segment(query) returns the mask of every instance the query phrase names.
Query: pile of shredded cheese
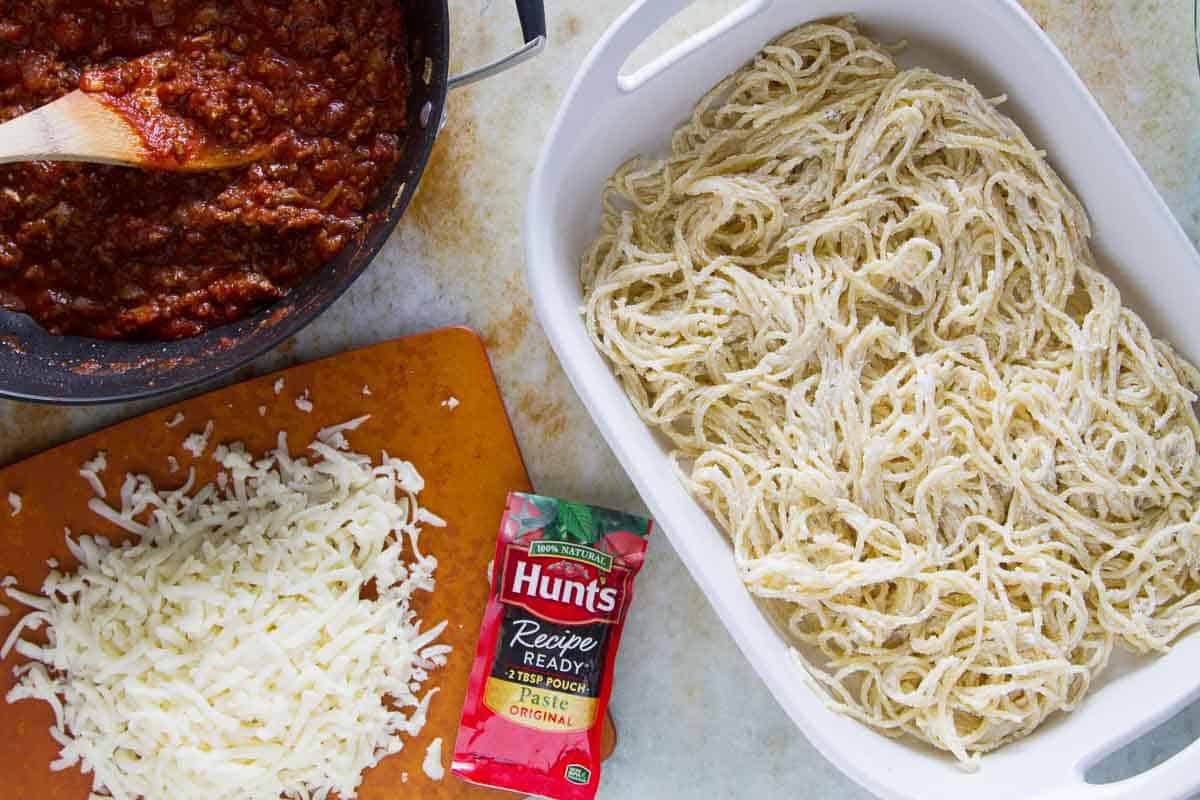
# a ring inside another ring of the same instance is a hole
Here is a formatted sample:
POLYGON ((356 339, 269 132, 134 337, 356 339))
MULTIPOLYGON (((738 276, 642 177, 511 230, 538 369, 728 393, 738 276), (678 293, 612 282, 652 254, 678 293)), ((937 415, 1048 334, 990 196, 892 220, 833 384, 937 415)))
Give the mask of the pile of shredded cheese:
POLYGON ((1086 212, 1018 127, 969 84, 919 69, 902 70, 849 19, 787 32, 710 92, 674 136, 669 159, 631 161, 614 176, 606 193, 602 233, 581 264, 587 327, 643 418, 669 436, 686 484, 728 533, 746 586, 780 616, 798 645, 797 658, 834 707, 889 734, 909 733, 951 752, 968 768, 985 752, 1032 732, 1049 714, 1076 706, 1117 643, 1138 653, 1161 652, 1200 618, 1200 429, 1193 409, 1200 374, 1149 332, 1091 260, 1086 212))
POLYGON ((93 798, 161 800, 276 800, 280 798, 354 798, 362 773, 422 729, 433 690, 421 692, 430 670, 444 664, 449 647, 434 643, 446 623, 424 629, 410 605, 415 591, 433 591, 436 560, 419 552, 420 526, 443 524, 416 502, 424 481, 410 464, 385 455, 380 463, 340 448, 361 419, 328 429, 309 448, 315 459, 293 458, 281 433, 277 449, 255 462, 240 445, 219 446, 214 456, 223 467, 219 481, 194 491, 194 475, 177 491, 160 491, 145 476, 127 476, 116 509, 97 496, 90 503, 95 512, 139 536, 135 543, 115 548, 99 536, 67 541, 81 565, 74 574, 51 573, 38 596, 4 585, 9 596, 32 608, 2 647, 28 657, 7 700, 42 699, 55 711, 52 734, 62 747, 55 771, 78 765, 93 775, 93 798), (44 629, 49 642, 40 645, 26 633, 44 629))

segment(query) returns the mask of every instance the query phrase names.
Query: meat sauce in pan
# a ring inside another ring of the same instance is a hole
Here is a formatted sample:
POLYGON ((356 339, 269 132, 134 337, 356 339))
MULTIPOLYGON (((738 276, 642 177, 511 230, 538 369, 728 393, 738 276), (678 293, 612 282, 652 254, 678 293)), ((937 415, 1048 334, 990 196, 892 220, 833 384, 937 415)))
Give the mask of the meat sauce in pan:
POLYGON ((0 305, 30 315, 52 333, 115 339, 177 339, 238 319, 282 295, 335 256, 368 222, 365 209, 402 158, 410 87, 404 1, 371 0, 0 0, 0 121, 8 120, 80 88, 117 107, 145 92, 186 132, 145 130, 143 140, 165 161, 186 158, 197 140, 237 149, 261 148, 262 158, 249 166, 204 173, 46 162, 0 166, 0 305))

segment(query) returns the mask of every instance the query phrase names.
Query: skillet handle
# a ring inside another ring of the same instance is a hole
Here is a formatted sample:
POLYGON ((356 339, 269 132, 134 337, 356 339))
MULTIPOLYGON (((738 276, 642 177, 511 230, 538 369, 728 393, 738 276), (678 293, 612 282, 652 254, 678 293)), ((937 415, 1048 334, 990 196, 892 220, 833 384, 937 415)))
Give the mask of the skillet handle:
POLYGON ((503 72, 537 55, 545 46, 547 39, 547 30, 543 0, 516 0, 516 4, 524 41, 522 47, 492 62, 451 77, 447 85, 449 89, 459 88, 503 72))

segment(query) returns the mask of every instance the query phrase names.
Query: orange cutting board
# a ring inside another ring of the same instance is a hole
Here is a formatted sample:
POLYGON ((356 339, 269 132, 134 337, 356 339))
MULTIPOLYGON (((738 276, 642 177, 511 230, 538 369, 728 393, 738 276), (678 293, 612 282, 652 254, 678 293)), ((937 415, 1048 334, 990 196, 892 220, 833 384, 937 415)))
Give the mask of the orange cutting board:
MULTIPOLYGON (((147 473, 159 487, 178 485, 193 464, 202 482, 212 480, 217 469, 210 455, 219 442, 243 441, 256 454, 274 447, 277 431, 286 431, 293 455, 312 441, 320 428, 370 413, 371 420, 347 435, 354 450, 378 458, 381 451, 411 461, 426 480, 420 503, 447 520, 447 528, 426 528, 420 544, 438 558, 435 593, 418 595, 415 607, 426 626, 449 619, 442 641, 454 647, 447 666, 433 673, 426 687, 439 686, 422 733, 366 774, 358 795, 363 800, 460 800, 513 795, 471 786, 451 775, 448 768, 488 588, 486 566, 493 556, 499 519, 508 490, 529 491, 530 484, 480 337, 466 328, 449 328, 349 352, 212 392, 118 425, 0 470, 0 576, 13 575, 25 591, 39 591, 52 557, 67 571, 76 565, 64 543, 64 527, 123 540, 129 537, 87 510, 92 491, 78 473, 80 465, 104 449, 109 464, 102 477, 112 500, 127 472, 147 473), (441 736, 446 778, 432 782, 421 769, 427 743, 441 736), (202 431, 209 420, 215 423, 208 450, 196 460, 180 446, 188 434, 202 431), (11 518, 2 500, 10 491, 21 495, 23 510, 11 518), (314 408, 305 414, 294 402, 307 390, 314 408), (181 471, 172 474, 166 456, 175 456, 181 471), (167 427, 181 413, 184 422, 167 427)), ((48 731, 53 717, 47 705, 36 701, 0 704, 0 796, 44 800, 85 800, 91 780, 77 769, 54 774, 48 769, 58 750, 48 731)), ((23 660, 14 653, 0 663, 0 699, 12 687, 14 666, 23 660)), ((4 597, 13 614, 0 618, 0 643, 7 637, 23 610, 4 597)), ((615 746, 615 731, 606 719, 605 755, 615 746)))

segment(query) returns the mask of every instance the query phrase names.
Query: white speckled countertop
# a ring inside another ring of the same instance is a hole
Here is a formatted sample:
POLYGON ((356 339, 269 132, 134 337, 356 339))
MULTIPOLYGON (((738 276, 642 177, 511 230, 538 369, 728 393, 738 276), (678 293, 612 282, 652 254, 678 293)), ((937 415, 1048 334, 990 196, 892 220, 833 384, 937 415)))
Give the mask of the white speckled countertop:
MULTIPOLYGON (((642 505, 569 386, 532 314, 524 285, 520 228, 528 178, 544 133, 577 65, 628 0, 547 0, 551 46, 539 59, 505 75, 451 95, 448 120, 411 211, 381 256, 345 297, 308 329, 242 374, 249 374, 438 326, 465 323, 483 331, 535 485, 543 492, 634 510, 642 505)), ((623 648, 613 706, 621 736, 620 748, 605 770, 602 798, 867 798, 813 749, 758 682, 664 538, 653 543, 623 648)), ((1194 242, 1200 242, 1200 87, 1192 25, 1192 0, 1022 0, 1093 91, 1194 242)), ((0 463, 6 463, 163 402, 71 410, 0 401, 0 463)), ((508 0, 452 0, 454 63, 459 68, 491 58, 518 42, 515 14, 508 0)), ((1200 709, 1197 704, 1132 752, 1119 754, 1096 771, 1101 780, 1129 775, 1165 757, 1200 734, 1200 709)), ((660 30, 659 43, 698 30, 739 0, 700 0, 691 13, 660 30)))

